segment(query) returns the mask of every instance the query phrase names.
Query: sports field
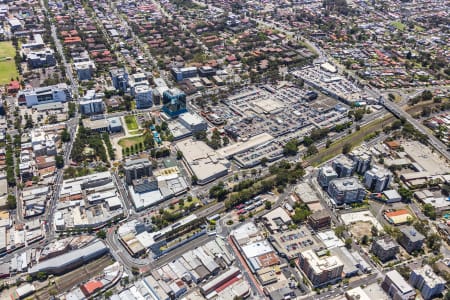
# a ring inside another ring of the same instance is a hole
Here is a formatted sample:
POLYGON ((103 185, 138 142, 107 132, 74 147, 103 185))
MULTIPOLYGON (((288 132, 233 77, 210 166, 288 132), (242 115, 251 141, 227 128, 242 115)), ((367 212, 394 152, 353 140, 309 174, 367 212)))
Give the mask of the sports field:
POLYGON ((5 42, 0 42, 0 85, 6 84, 10 82, 11 78, 15 79, 18 75, 14 59, 15 55, 15 50, 11 42, 7 41, 3 41, 5 42))

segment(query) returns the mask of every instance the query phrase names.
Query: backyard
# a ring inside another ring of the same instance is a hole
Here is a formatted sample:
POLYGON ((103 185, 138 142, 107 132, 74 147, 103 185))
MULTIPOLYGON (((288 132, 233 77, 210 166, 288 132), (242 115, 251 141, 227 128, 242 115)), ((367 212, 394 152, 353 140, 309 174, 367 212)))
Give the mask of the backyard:
POLYGON ((14 59, 15 55, 15 50, 11 42, 5 42, 0 42, 0 84, 2 85, 6 84, 10 82, 11 78, 15 79, 18 75, 14 59))

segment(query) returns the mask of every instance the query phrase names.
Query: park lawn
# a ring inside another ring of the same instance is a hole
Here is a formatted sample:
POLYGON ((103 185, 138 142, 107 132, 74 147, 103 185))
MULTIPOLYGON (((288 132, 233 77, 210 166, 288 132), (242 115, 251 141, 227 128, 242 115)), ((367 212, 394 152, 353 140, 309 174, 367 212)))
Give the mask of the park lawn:
POLYGON ((3 41, 5 42, 0 42, 0 83, 1 85, 9 83, 12 78, 16 79, 19 74, 18 74, 14 59, 15 55, 15 51, 14 47, 11 42, 3 41))
POLYGON ((137 125, 136 117, 132 115, 127 115, 129 116, 125 116, 125 120, 127 128, 130 131, 139 129, 138 128, 138 123, 137 125))
POLYGON ((140 143, 144 143, 145 138, 145 134, 137 136, 136 136, 124 138, 119 140, 118 144, 124 149, 135 145, 140 143))
POLYGON ((169 207, 168 207, 164 209, 170 213, 174 213, 179 212, 182 208, 185 209, 189 207, 189 206, 193 204, 194 205, 201 204, 200 200, 197 197, 193 197, 191 202, 190 202, 185 199, 184 200, 184 206, 181 207, 178 203, 176 204, 174 204, 174 208, 172 209, 169 207))
POLYGON ((397 29, 401 31, 404 31, 406 27, 406 25, 398 21, 395 21, 390 24, 395 27, 397 29))

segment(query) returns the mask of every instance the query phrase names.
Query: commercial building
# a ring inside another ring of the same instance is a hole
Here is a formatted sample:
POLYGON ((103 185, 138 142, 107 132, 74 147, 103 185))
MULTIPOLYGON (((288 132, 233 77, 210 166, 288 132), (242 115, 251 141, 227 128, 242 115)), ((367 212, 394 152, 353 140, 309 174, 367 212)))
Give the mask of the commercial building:
POLYGON ((348 157, 344 155, 339 155, 336 159, 332 161, 332 166, 333 168, 336 172, 339 178, 352 176, 354 172, 356 167, 356 163, 351 159, 348 157))
POLYGON ((87 80, 91 80, 96 69, 95 63, 89 60, 87 61, 82 61, 74 63, 74 68, 77 74, 78 80, 80 81, 87 80))
POLYGON ((318 230, 327 229, 331 226, 331 217, 327 211, 325 210, 321 210, 315 212, 308 217, 308 223, 314 230, 318 230))
POLYGON ((411 226, 410 226, 405 227, 400 229, 401 233, 400 237, 399 237, 398 241, 402 247, 404 247, 407 252, 410 253, 421 250, 425 239, 425 236, 415 230, 415 228, 411 226))
POLYGON ((399 251, 399 246, 393 239, 388 236, 385 236, 378 239, 372 243, 372 245, 371 250, 374 255, 380 259, 383 263, 395 258, 396 255, 399 251))
POLYGON ((139 85, 134 88, 135 99, 136 103, 136 108, 139 109, 143 109, 150 108, 153 104, 152 89, 147 85, 139 85))
POLYGON ((35 275, 40 272, 44 272, 47 274, 62 274, 78 267, 95 259, 100 257, 109 252, 109 248, 101 241, 96 241, 88 246, 74 250, 70 252, 46 260, 38 263, 29 269, 28 272, 31 275, 35 275))
POLYGON ((196 67, 192 67, 176 68, 176 67, 171 69, 171 72, 174 77, 174 79, 178 82, 188 78, 196 77, 197 75, 197 69, 196 67))
POLYGON ((384 280, 381 285, 384 291, 394 300, 410 300, 415 299, 416 293, 413 287, 410 286, 396 270, 392 270, 387 273, 384 280))
POLYGON ((424 300, 428 300, 432 299, 444 291, 446 282, 442 277, 436 275, 430 265, 425 265, 421 268, 417 269, 413 269, 410 275, 409 279, 409 283, 414 287, 420 290, 424 300))
POLYGON ((401 209, 400 210, 390 211, 384 213, 384 216, 386 220, 390 223, 394 225, 400 225, 409 222, 413 220, 413 217, 408 209, 401 209))
POLYGON ((230 162, 202 141, 187 140, 187 141, 178 142, 175 147, 183 153, 183 159, 186 163, 191 174, 196 176, 197 180, 197 183, 202 185, 215 180, 227 174, 230 166, 230 162))
POLYGON ((103 117, 102 117, 98 119, 85 118, 87 119, 82 119, 83 127, 84 127, 96 132, 107 132, 109 128, 109 125, 107 119, 103 117))
POLYGON ((110 74, 112 82, 113 85, 116 90, 124 91, 124 93, 127 89, 128 87, 128 83, 129 77, 128 79, 128 74, 124 68, 116 68, 110 70, 110 74))
POLYGON ((207 295, 213 291, 227 282, 228 282, 234 278, 236 278, 241 273, 239 269, 237 267, 233 266, 232 266, 225 272, 219 276, 218 276, 214 279, 203 285, 200 289, 203 295, 207 295))
POLYGON ((369 170, 364 174, 364 185, 370 190, 377 193, 383 192, 386 188, 387 189, 392 179, 392 173, 388 170, 380 168, 373 168, 369 170))
POLYGON ((175 87, 164 92, 162 97, 163 105, 162 109, 164 113, 168 115, 170 117, 174 117, 178 116, 183 113, 187 112, 186 105, 186 97, 185 93, 175 87))
POLYGON ((27 61, 28 67, 32 69, 35 68, 39 68, 55 66, 56 65, 56 61, 55 57, 54 52, 53 50, 49 48, 45 48, 45 49, 38 51, 34 51, 27 54, 27 61))
POLYGON ((360 202, 364 199, 366 195, 366 191, 357 178, 353 177, 348 177, 346 178, 341 178, 335 179, 331 181, 328 187, 328 193, 336 205, 350 204, 351 203, 360 202))
POLYGON ((335 256, 326 256, 326 255, 319 257, 314 250, 306 250, 308 251, 301 252, 299 256, 299 265, 301 269, 305 274, 311 282, 314 287, 319 287, 327 285, 336 283, 341 280, 341 278, 344 266, 340 259, 335 256))
POLYGON ((338 176, 338 175, 334 169, 330 166, 325 166, 321 168, 318 175, 318 181, 321 186, 325 188, 328 187, 329 183, 333 180, 339 177, 338 176))
POLYGON ((124 166, 123 166, 125 174, 126 182, 127 184, 131 184, 133 180, 142 178, 143 177, 148 177, 152 175, 152 166, 149 160, 144 158, 140 159, 130 160, 125 161, 124 166))
POLYGON ((18 104, 27 104, 27 107, 32 107, 36 105, 41 104, 56 102, 65 102, 71 98, 71 94, 68 87, 65 83, 62 83, 57 85, 30 89, 23 90, 18 93, 18 104))
POLYGON ((96 99, 91 99, 87 100, 87 99, 80 100, 79 104, 80 108, 80 112, 85 115, 101 114, 105 111, 105 106, 103 100, 100 98, 94 98, 96 99))
POLYGON ((207 129, 207 125, 203 118, 196 114, 188 112, 179 115, 178 120, 183 126, 193 133, 195 133, 201 131, 206 131, 207 129))

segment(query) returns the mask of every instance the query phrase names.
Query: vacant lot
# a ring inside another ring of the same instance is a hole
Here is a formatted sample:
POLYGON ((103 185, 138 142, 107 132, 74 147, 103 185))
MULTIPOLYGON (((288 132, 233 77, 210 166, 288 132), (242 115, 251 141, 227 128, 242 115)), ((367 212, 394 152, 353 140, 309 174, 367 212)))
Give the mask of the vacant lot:
POLYGON ((18 75, 14 59, 15 55, 15 50, 11 42, 5 42, 0 42, 0 84, 6 84, 10 82, 11 78, 15 79, 18 75))
POLYGON ((135 116, 129 115, 124 117, 125 119, 126 125, 128 130, 131 131, 136 130, 138 129, 138 125, 135 116))
POLYGON ((372 223, 368 222, 364 222, 360 221, 362 222, 357 222, 350 225, 350 232, 351 232, 354 239, 355 240, 361 240, 364 235, 366 235, 370 237, 372 236, 371 231, 372 225, 373 227, 372 223))

